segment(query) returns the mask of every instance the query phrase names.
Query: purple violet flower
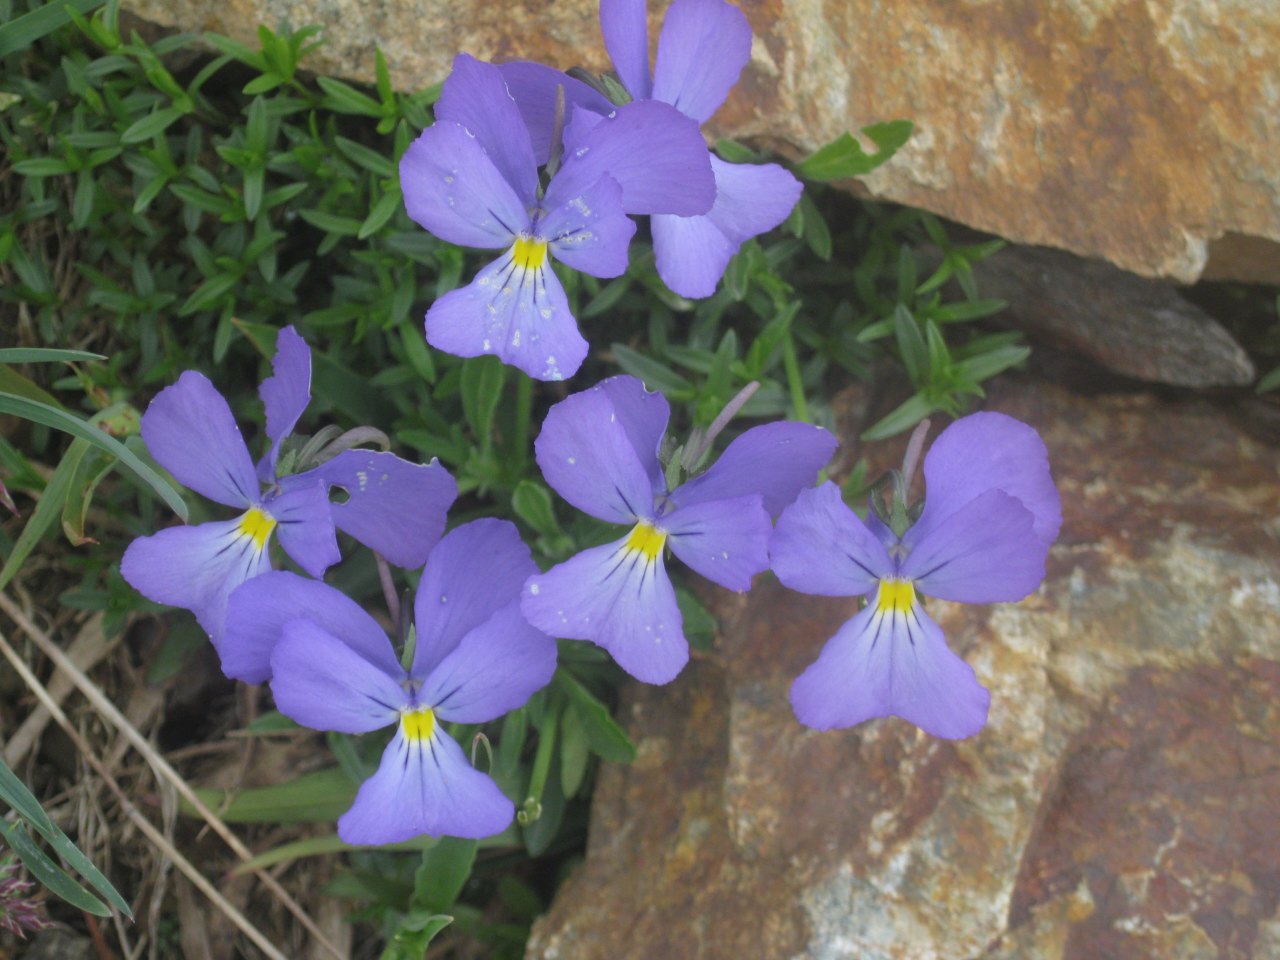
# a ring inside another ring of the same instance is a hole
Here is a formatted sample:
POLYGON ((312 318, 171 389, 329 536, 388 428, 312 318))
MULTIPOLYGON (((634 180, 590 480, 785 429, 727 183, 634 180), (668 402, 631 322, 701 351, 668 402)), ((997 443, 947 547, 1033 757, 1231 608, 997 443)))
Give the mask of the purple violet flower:
POLYGON ((276 571, 244 584, 233 598, 225 646, 229 662, 262 666, 269 660, 273 695, 281 712, 312 729, 358 734, 397 724, 377 771, 362 785, 352 806, 338 821, 338 834, 346 843, 374 845, 397 842, 424 834, 479 838, 502 832, 513 820, 514 806, 489 776, 472 768, 458 744, 441 727, 442 722, 484 723, 520 706, 550 681, 556 666, 556 643, 523 620, 518 601, 521 585, 537 569, 512 523, 485 518, 460 526, 443 537, 426 561, 414 605, 416 636, 412 664, 406 671, 378 623, 349 598, 323 583, 276 571))
POLYGON ((575 373, 588 351, 550 261, 552 256, 574 269, 600 278, 616 277, 626 270, 628 245, 636 227, 626 213, 702 213, 710 209, 715 193, 714 178, 697 125, 666 104, 637 103, 616 109, 579 140, 542 191, 531 136, 497 66, 459 54, 435 110, 437 121, 411 144, 400 164, 401 184, 409 216, 436 236, 458 245, 505 251, 468 285, 438 298, 426 315, 426 340, 437 348, 464 358, 492 353, 538 380, 560 380, 575 373))
POLYGON ((791 686, 791 703, 800 722, 817 729, 848 727, 874 717, 898 716, 941 738, 958 739, 975 735, 985 724, 990 698, 971 667, 949 650, 942 631, 921 606, 919 594, 966 603, 1013 602, 1031 594, 1043 580, 1047 553, 1061 526, 1061 507, 1043 442, 1033 428, 1003 414, 984 412, 959 419, 942 432, 924 460, 927 499, 920 517, 899 539, 873 513, 865 524, 844 503, 837 487, 829 482, 801 494, 779 519, 770 547, 773 570, 784 585, 803 593, 831 596, 875 596, 827 642, 819 657, 791 686))
MULTIPOLYGON (((622 85, 635 102, 667 102, 700 125, 708 121, 724 101, 750 57, 751 29, 740 9, 722 0, 675 0, 668 9, 662 26, 654 71, 650 74, 645 0, 601 0, 600 19, 604 41, 622 85)), ((663 210, 650 218, 658 273, 670 289, 687 298, 711 296, 731 259, 745 241, 784 222, 800 196, 802 184, 778 164, 732 164, 710 155, 716 190, 714 206, 695 215, 663 210)), ((550 142, 557 85, 563 87, 573 122, 565 131, 566 150, 573 150, 574 138, 591 129, 597 117, 614 109, 607 99, 587 85, 540 64, 518 61, 501 67, 539 148, 550 142)))
POLYGON ((121 573, 132 586, 151 600, 191 610, 217 647, 221 639, 229 596, 236 586, 271 569, 268 544, 274 531, 284 549, 310 576, 319 577, 340 558, 335 528, 343 530, 399 566, 418 567, 444 530, 445 516, 457 493, 456 482, 439 463, 413 464, 387 452, 351 448, 315 468, 284 477, 276 476, 282 446, 310 400, 310 351, 292 326, 280 330, 272 375, 260 385, 270 449, 255 467, 227 402, 204 375, 190 370, 154 398, 142 419, 141 435, 151 455, 183 485, 219 503, 244 510, 237 519, 170 528, 133 540, 121 560, 121 573), (348 496, 344 504, 330 502, 330 487, 342 488, 348 496))
POLYGON ((664 546, 702 576, 735 591, 749 590, 753 576, 768 567, 767 548, 773 518, 810 484, 833 453, 837 441, 825 430, 805 423, 781 422, 751 428, 733 441, 713 466, 670 492, 658 456, 670 413, 666 399, 632 376, 617 376, 559 402, 549 410, 535 445, 537 461, 547 482, 571 505, 601 520, 632 527, 623 539, 584 551, 544 573, 528 578, 520 607, 531 624, 552 635, 591 641, 607 649, 622 668, 641 681, 659 684, 673 680, 689 658, 675 593, 663 563, 664 546))

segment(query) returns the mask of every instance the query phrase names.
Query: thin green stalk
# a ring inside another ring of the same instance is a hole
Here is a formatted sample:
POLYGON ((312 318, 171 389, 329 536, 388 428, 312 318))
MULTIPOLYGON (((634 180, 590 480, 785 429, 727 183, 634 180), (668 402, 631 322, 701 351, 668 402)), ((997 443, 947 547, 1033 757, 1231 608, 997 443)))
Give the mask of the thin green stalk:
POLYGON ((783 359, 794 416, 798 419, 805 422, 812 422, 809 411, 792 334, 789 330, 782 341, 783 349, 783 359))

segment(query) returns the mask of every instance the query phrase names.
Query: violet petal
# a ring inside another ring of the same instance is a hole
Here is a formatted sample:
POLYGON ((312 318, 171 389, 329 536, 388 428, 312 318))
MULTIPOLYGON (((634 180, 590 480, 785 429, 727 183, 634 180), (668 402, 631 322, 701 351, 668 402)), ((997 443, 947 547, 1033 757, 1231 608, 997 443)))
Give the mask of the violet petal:
POLYGON ((822 427, 795 421, 780 421, 751 428, 736 438, 714 464, 701 475, 693 478, 671 493, 672 499, 680 506, 759 493, 770 516, 775 517, 805 489, 813 485, 820 470, 830 459, 837 445, 836 439, 822 427))
POLYGON ((384 727, 397 720, 401 710, 409 701, 397 675, 387 673, 310 619, 293 619, 284 624, 281 637, 271 655, 271 690, 280 713, 311 729, 355 734, 368 732, 384 727))
POLYGON ((462 524, 443 537, 427 559, 415 598, 414 612, 417 640, 411 674, 418 679, 425 678, 471 633, 520 596, 524 581, 538 570, 516 527, 508 521, 485 518, 462 524))
POLYGON ((492 353, 538 380, 560 380, 575 374, 589 348, 579 332, 560 282, 547 261, 535 268, 522 268, 515 263, 514 246, 480 271, 470 285, 450 292, 435 301, 426 315, 426 338, 433 347, 458 356, 469 357, 492 353))
POLYGON ((791 703, 799 721, 820 730, 848 727, 876 717, 898 716, 941 738, 958 739, 976 735, 985 723, 991 694, 979 683, 972 668, 947 648, 942 631, 915 601, 909 610, 881 613, 874 601, 848 622, 828 641, 817 661, 810 665, 791 686, 791 703))
POLYGON ((408 739, 402 725, 385 750, 377 771, 360 788, 352 807, 338 819, 338 836, 348 844, 379 845, 404 841, 423 835, 481 838, 502 832, 514 818, 514 806, 488 775, 471 768, 458 744, 437 726, 428 739, 408 739))
POLYGON ((742 592, 750 589, 753 577, 769 567, 768 548, 773 525, 757 493, 745 497, 703 502, 680 508, 662 520, 662 526, 669 536, 668 543, 675 556, 704 577, 728 589, 742 592))
POLYGON ((153 399, 141 420, 141 434, 151 456, 185 486, 216 502, 233 507, 247 507, 259 499, 259 482, 247 448, 227 402, 206 377, 196 371, 185 371, 176 382, 163 390, 153 399))
POLYGON ((836 485, 828 481, 816 488, 803 491, 792 505, 781 513, 770 544, 772 569, 786 587, 803 593, 828 596, 858 596, 872 591, 882 577, 894 575, 895 566, 884 545, 845 504, 836 485))

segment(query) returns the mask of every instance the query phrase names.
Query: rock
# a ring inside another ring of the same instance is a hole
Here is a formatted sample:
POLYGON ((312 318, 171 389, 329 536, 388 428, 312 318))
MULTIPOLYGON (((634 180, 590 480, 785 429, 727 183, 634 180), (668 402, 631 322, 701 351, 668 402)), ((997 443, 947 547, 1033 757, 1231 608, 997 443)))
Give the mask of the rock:
MULTIPOLYGON (((747 596, 718 595, 719 638, 715 650, 666 688, 633 687, 622 712, 639 750, 634 765, 603 767, 594 803, 588 855, 533 931, 529 960, 740 960, 745 957, 884 960, 1266 957, 1280 944, 1280 487, 1280 449, 1257 442, 1227 413, 1201 400, 1167 401, 1144 395, 1077 396, 1060 387, 1004 380, 985 405, 1024 419, 1043 431, 1064 502, 1065 523, 1041 591, 1018 605, 975 606, 929 602, 951 643, 992 689, 991 721, 978 737, 955 743, 929 738, 896 718, 820 733, 799 727, 788 708, 787 687, 855 607, 852 601, 796 595, 764 577, 747 596)), ((867 452, 886 466, 902 451, 877 448, 867 452)))
POLYGON ((1136 277, 1102 261, 1084 259, 1064 252, 1041 247, 1007 247, 974 266, 974 274, 983 296, 1006 300, 1017 326, 1094 360, 1113 372, 1147 381, 1187 387, 1244 386, 1252 383, 1257 374, 1247 354, 1214 318, 1184 298, 1167 283, 1136 277))
MULTIPOLYGON (((762 139, 796 157, 845 132, 888 119, 911 118, 918 131, 897 159, 864 179, 870 195, 922 208, 1019 242, 1052 246, 1106 260, 1135 273, 1192 282, 1208 268, 1215 277, 1279 283, 1280 188, 1275 159, 1280 148, 1280 6, 1269 0, 1167 4, 1120 0, 895 0, 879 3, 760 0, 744 6, 756 35, 751 65, 709 129, 716 136, 762 139)), ((321 24, 327 41, 308 61, 312 69, 372 82, 375 45, 384 51, 395 83, 405 90, 442 80, 459 49, 485 59, 528 58, 559 66, 607 67, 593 0, 558 0, 554 3, 446 3, 441 0, 125 0, 126 9, 175 29, 219 31, 255 45, 257 24, 321 24)), ((651 4, 651 38, 656 39, 662 5, 651 4)))

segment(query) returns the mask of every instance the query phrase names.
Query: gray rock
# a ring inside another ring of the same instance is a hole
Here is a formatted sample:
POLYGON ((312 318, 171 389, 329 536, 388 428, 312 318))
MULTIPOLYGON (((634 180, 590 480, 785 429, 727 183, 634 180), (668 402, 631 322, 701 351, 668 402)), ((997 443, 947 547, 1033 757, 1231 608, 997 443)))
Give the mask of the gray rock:
POLYGON ((1111 371, 1143 380, 1187 387, 1246 386, 1254 381, 1256 369, 1246 353, 1214 318, 1184 298, 1168 283, 1140 278, 1101 261, 1080 258, 1066 252, 1040 247, 1007 247, 973 267, 981 295, 1006 300, 1019 327, 1093 359, 1111 371))

